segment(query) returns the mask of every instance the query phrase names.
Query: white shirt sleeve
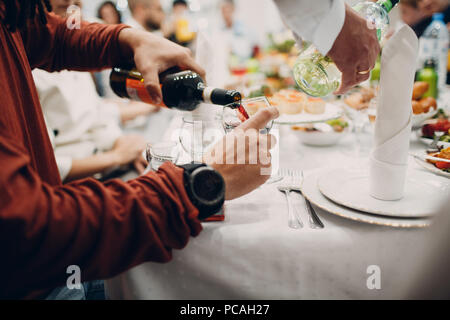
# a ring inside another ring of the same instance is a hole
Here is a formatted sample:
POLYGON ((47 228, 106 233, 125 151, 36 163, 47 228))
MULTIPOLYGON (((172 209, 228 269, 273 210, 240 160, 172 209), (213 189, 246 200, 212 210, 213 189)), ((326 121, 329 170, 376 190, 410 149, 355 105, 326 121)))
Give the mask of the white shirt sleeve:
POLYGON ((284 21, 291 30, 300 37, 308 42, 312 42, 321 53, 325 55, 329 52, 332 47, 344 24, 345 16, 345 4, 343 0, 274 0, 284 21))
POLYGON ((63 156, 55 155, 57 165, 61 180, 63 181, 66 179, 72 168, 72 158, 69 156, 63 156))

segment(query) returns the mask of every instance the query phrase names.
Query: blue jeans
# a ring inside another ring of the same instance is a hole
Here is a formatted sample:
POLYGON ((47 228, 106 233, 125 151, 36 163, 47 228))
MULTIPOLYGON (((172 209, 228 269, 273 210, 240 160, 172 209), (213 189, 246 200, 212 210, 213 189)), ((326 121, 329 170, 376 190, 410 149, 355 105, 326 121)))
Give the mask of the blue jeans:
POLYGON ((104 280, 94 280, 96 281, 86 282, 82 283, 81 289, 69 289, 65 286, 63 287, 55 288, 45 300, 105 300, 104 285, 104 280))

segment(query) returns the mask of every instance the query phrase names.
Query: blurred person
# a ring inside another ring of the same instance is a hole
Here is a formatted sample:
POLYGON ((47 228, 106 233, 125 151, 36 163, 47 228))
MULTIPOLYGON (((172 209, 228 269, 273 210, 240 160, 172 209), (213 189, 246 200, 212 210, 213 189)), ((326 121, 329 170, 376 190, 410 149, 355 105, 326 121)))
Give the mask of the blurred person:
MULTIPOLYGON (((146 261, 166 262, 172 259, 172 249, 183 249, 191 236, 196 236, 203 230, 200 221, 214 213, 224 200, 237 198, 255 189, 269 178, 260 174, 262 169, 271 166, 260 158, 255 164, 219 164, 218 159, 222 159, 235 152, 234 145, 226 144, 226 149, 216 147, 212 156, 207 158, 209 165, 177 166, 170 163, 163 164, 157 172, 150 172, 127 183, 117 179, 105 183, 89 178, 62 185, 32 75, 31 70, 37 68, 52 72, 66 69, 84 71, 110 67, 124 60, 134 60, 137 69, 144 75, 146 88, 157 104, 163 99, 157 74, 175 66, 192 70, 205 77, 204 71, 194 60, 188 50, 162 38, 124 25, 107 25, 82 21, 80 30, 67 28, 67 21, 52 13, 49 1, 14 1, 0 0, 0 78, 5 85, 0 86, 2 116, 0 120, 0 249, 2 256, 0 267, 0 298, 45 298, 52 291, 51 297, 61 297, 60 293, 65 290, 71 298, 84 299, 92 286, 83 286, 84 290, 70 290, 66 287, 54 289, 67 283, 69 266, 76 265, 81 271, 81 281, 109 278, 146 261), (200 167, 208 171, 208 175, 194 175, 200 167), (214 190, 203 188, 212 183, 221 188, 214 190), (187 181, 191 181, 197 193, 193 195, 187 181)), ((258 133, 260 129, 279 115, 276 108, 265 108, 240 127, 241 132, 256 132, 260 149, 269 159, 273 136, 258 133)), ((223 137, 222 142, 237 139, 236 132, 223 137)), ((241 151, 248 157, 253 146, 247 144, 241 151)))
POLYGON ((128 22, 128 24, 135 28, 145 29, 145 30, 156 34, 161 36, 165 36, 162 30, 163 23, 165 19, 165 14, 161 4, 159 0, 128 0, 129 7, 132 17, 128 22))
POLYGON ((231 49, 231 53, 243 59, 251 57, 255 46, 257 45, 253 32, 241 21, 236 18, 236 10, 234 0, 222 0, 221 7, 221 13, 223 21, 222 23, 220 39, 226 39, 231 49))
POLYGON ((419 4, 420 0, 402 0, 399 5, 401 18, 404 23, 405 23, 414 29, 414 26, 418 23, 423 19, 424 19, 425 15, 423 11, 419 9, 419 4))
POLYGON ((118 24, 122 23, 122 17, 120 12, 117 8, 114 2, 110 1, 105 1, 98 7, 97 14, 97 18, 101 19, 103 21, 107 24, 118 24))
POLYGON ((450 0, 417 0, 417 4, 418 8, 423 15, 423 18, 418 22, 412 26, 413 29, 418 37, 421 37, 425 30, 432 22, 432 18, 433 14, 438 13, 444 13, 444 21, 449 29, 450 31, 450 0))
POLYGON ((187 1, 183 0, 174 0, 172 4, 172 11, 170 15, 164 25, 165 35, 168 39, 183 46, 190 47, 195 39, 195 33, 191 29, 190 21, 188 17, 189 9, 187 1))

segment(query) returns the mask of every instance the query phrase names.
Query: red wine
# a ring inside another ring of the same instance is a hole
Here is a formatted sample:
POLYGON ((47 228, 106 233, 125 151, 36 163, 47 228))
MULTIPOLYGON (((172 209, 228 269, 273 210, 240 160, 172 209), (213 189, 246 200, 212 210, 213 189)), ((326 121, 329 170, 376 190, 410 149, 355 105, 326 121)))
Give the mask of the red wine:
MULTIPOLYGON (((241 99, 241 95, 238 91, 221 89, 206 86, 202 78, 196 73, 192 71, 181 71, 178 69, 170 69, 160 75, 160 81, 163 97, 163 101, 161 105, 170 108, 174 108, 185 111, 192 111, 196 109, 200 102, 210 103, 220 105, 228 106, 235 108, 237 104, 240 104, 241 99)), ((110 85, 115 94, 121 97, 153 104, 153 100, 145 87, 142 74, 134 69, 127 68, 115 67, 112 71, 110 77, 110 85)))
POLYGON ((239 107, 237 107, 239 113, 244 117, 244 121, 249 119, 249 116, 242 104, 240 104, 239 107))

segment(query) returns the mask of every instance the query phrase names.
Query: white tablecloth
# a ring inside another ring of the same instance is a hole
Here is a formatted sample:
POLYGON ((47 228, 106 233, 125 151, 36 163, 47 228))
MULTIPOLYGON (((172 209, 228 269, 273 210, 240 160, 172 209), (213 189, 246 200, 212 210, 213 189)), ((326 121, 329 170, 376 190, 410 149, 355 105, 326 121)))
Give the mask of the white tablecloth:
MULTIPOLYGON (((425 229, 397 229, 361 223, 338 217, 315 208, 326 228, 322 230, 312 230, 305 223, 305 228, 298 230, 289 229, 287 225, 287 209, 284 196, 272 185, 265 185, 249 195, 226 203, 226 221, 217 223, 203 223, 204 229, 197 238, 192 238, 184 250, 173 252, 173 260, 167 264, 145 263, 106 282, 108 297, 112 299, 340 299, 355 298, 360 299, 401 298, 408 283, 411 279, 410 268, 419 262, 421 257, 410 254, 416 250, 420 250, 427 233, 425 229), (381 289, 369 290, 367 284, 368 274, 366 269, 373 264, 381 268, 381 289)), ((334 147, 310 147, 300 144, 294 134, 284 127, 281 131, 281 167, 307 170, 343 166, 352 161, 348 154, 354 141, 354 136, 350 135, 334 147)), ((412 138, 411 151, 424 149, 424 145, 412 138)), ((413 159, 410 166, 417 166, 413 159)), ((365 136, 366 141, 370 141, 370 136, 365 136)), ((307 223, 307 218, 303 215, 303 221, 307 223)))

